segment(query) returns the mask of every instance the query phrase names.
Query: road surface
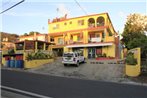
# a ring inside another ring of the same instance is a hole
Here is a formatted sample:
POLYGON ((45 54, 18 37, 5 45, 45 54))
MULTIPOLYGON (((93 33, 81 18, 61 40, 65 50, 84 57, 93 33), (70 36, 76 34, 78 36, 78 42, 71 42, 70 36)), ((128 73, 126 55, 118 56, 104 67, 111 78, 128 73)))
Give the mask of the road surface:
POLYGON ((77 79, 61 77, 45 75, 31 73, 18 71, 2 69, 1 72, 1 80, 2 78, 1 85, 4 86, 5 86, 30 92, 42 95, 47 96, 54 98, 147 98, 147 86, 132 85, 115 83, 109 82, 96 81, 88 80, 77 79))

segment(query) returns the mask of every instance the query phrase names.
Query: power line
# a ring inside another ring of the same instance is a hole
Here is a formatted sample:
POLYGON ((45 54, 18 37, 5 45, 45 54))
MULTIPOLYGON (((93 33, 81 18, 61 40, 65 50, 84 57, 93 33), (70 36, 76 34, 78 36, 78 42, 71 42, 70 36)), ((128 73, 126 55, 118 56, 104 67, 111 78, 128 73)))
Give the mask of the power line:
POLYGON ((79 1, 75 0, 76 4, 81 8, 86 15, 87 15, 87 13, 84 9, 78 2, 79 1))
POLYGON ((19 2, 5 10, 1 12, 0 13, 1 14, 11 9, 16 6, 25 1, 26 0, 23 0, 19 2))

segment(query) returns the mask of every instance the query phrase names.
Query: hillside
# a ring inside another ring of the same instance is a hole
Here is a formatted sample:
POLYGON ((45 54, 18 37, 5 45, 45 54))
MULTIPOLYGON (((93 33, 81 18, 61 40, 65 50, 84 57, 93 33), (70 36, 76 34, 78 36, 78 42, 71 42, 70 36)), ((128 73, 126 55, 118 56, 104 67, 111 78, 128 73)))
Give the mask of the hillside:
POLYGON ((11 42, 15 42, 19 36, 20 35, 7 33, 3 32, 0 32, 2 42, 3 40, 3 38, 8 38, 8 41, 11 42))

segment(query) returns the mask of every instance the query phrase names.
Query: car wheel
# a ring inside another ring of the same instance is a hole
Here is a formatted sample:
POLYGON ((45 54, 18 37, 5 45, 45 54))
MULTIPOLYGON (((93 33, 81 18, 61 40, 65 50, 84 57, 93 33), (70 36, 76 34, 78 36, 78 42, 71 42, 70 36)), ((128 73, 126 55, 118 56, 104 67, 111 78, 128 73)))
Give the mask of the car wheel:
POLYGON ((64 64, 64 66, 67 66, 67 64, 64 64))
POLYGON ((83 63, 85 63, 85 59, 84 57, 83 63))
POLYGON ((76 65, 78 67, 80 65, 78 61, 76 65))

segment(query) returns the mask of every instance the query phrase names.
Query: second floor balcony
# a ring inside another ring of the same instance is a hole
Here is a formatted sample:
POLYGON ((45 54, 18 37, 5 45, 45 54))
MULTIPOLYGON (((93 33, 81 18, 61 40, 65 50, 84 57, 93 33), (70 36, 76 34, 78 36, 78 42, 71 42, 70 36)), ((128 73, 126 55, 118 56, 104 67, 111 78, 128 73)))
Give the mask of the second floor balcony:
POLYGON ((93 43, 98 42, 102 42, 102 38, 98 37, 92 37, 94 38, 89 38, 88 43, 93 43))

